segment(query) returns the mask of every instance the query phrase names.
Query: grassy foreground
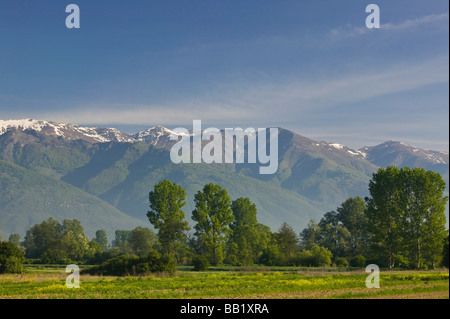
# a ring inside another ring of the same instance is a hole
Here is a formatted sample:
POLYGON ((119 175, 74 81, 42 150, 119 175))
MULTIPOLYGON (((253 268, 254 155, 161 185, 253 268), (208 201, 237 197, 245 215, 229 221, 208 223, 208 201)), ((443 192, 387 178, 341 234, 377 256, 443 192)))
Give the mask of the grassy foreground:
POLYGON ((363 271, 304 270, 296 271, 289 270, 285 271, 220 271, 194 272, 180 269, 174 276, 155 275, 144 277, 105 277, 81 275, 79 289, 68 289, 65 284, 67 274, 61 269, 45 269, 29 270, 23 275, 0 275, 0 299, 22 299, 26 298, 49 299, 94 299, 98 298, 102 299, 177 298, 238 298, 245 299, 310 298, 316 299, 323 298, 430 298, 449 299, 449 270, 433 271, 389 271, 381 272, 379 289, 368 289, 365 284, 367 274, 363 271))

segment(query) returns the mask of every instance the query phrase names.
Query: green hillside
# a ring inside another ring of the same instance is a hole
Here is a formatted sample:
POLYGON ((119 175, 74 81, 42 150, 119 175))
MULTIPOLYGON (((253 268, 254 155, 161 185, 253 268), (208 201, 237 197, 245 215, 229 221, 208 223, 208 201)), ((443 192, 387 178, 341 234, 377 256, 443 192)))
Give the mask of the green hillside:
POLYGON ((169 179, 186 188, 188 197, 185 210, 188 221, 192 222, 189 215, 193 209, 193 195, 209 182, 216 183, 227 189, 232 198, 248 197, 257 205, 259 221, 275 230, 285 221, 298 230, 303 229, 311 218, 318 220, 326 211, 334 209, 349 196, 364 195, 370 178, 369 173, 375 166, 340 152, 318 149, 313 141, 282 129, 280 136, 280 162, 278 174, 272 175, 259 175, 258 170, 259 165, 250 165, 246 164, 232 165, 215 164, 211 165, 193 164, 175 165, 170 162, 169 150, 142 143, 90 143, 82 141, 70 141, 59 138, 16 132, 2 136, 0 140, 0 157, 55 179, 59 179, 107 202, 122 212, 147 223, 146 214, 148 207, 148 194, 155 184, 163 179, 169 179))
POLYGON ((3 238, 12 233, 18 233, 23 236, 29 227, 50 217, 54 217, 59 220, 66 219, 78 219, 82 224, 88 236, 93 237, 97 229, 104 229, 111 238, 116 229, 131 229, 139 225, 149 225, 122 213, 114 207, 98 198, 62 181, 54 179, 21 167, 12 163, 0 160, 0 217, 2 234, 3 238))
POLYGON ((310 139, 287 130, 280 129, 279 136, 279 168, 277 173, 273 175, 260 175, 256 167, 245 164, 238 165, 236 169, 244 174, 294 192, 314 202, 314 206, 325 211, 334 209, 350 196, 363 196, 368 195, 368 184, 372 174, 378 167, 362 158, 353 156, 345 149, 336 148, 327 143, 319 143, 310 139))
POLYGON ((116 205, 119 209, 137 218, 146 218, 141 213, 143 209, 148 209, 148 193, 156 183, 163 179, 168 179, 182 186, 187 192, 187 204, 184 208, 188 221, 192 223, 190 218, 191 212, 194 208, 193 199, 195 194, 206 184, 211 182, 220 185, 226 189, 233 200, 239 197, 248 197, 256 204, 258 211, 258 220, 276 230, 283 222, 287 222, 297 229, 301 229, 312 218, 318 219, 324 213, 307 200, 294 192, 252 178, 223 167, 203 164, 191 164, 175 165, 168 162, 165 166, 155 168, 150 166, 146 168, 133 168, 125 181, 104 194, 100 195, 101 198, 116 205))
POLYGON ((2 176, 0 207, 3 229, 20 233, 31 225, 51 216, 58 218, 78 218, 85 225, 87 233, 91 235, 98 229, 111 230, 111 237, 115 229, 129 229, 139 223, 150 227, 146 215, 148 208, 148 194, 157 182, 168 179, 181 185, 187 192, 187 204, 184 208, 187 220, 192 224, 191 213, 194 208, 194 195, 208 183, 216 183, 228 190, 231 198, 248 197, 257 205, 259 221, 275 230, 285 221, 298 231, 302 230, 311 219, 319 220, 325 212, 336 209, 349 196, 364 196, 368 194, 368 184, 372 173, 379 168, 362 157, 354 156, 346 149, 335 144, 315 141, 280 128, 279 141, 279 169, 275 175, 259 175, 259 164, 173 164, 170 159, 169 150, 141 142, 129 143, 110 142, 106 143, 91 143, 80 140, 70 140, 29 132, 15 131, 6 133, 0 137, 0 159, 4 160, 0 169, 2 176))
POLYGON ((259 221, 275 229, 279 227, 282 222, 287 222, 300 229, 312 218, 318 218, 323 214, 322 210, 316 208, 317 204, 294 192, 272 183, 267 183, 237 172, 233 165, 182 164, 177 166, 170 161, 169 151, 151 146, 147 144, 136 143, 134 144, 115 144, 96 153, 91 162, 84 166, 76 169, 62 179, 87 191, 98 196, 125 213, 142 220, 146 220, 146 212, 148 208, 148 193, 158 181, 168 179, 179 184, 187 190, 187 204, 184 210, 188 220, 191 223, 190 214, 193 209, 193 197, 204 185, 211 182, 218 184, 227 189, 232 199, 240 197, 248 197, 257 205, 259 221))

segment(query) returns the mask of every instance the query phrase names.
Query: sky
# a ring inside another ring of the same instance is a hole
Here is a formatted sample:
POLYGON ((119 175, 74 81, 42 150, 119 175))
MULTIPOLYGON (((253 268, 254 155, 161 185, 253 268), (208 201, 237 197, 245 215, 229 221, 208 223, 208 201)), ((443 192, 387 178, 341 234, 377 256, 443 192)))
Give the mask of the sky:
POLYGON ((345 0, 294 0, 185 0, 181 1, 99 0, 0 0, 0 120, 30 118, 91 126, 112 127, 131 133, 157 125, 192 128, 192 120, 201 120, 204 127, 230 128, 241 127, 283 127, 310 138, 343 144, 356 149, 390 140, 400 141, 419 147, 441 151, 449 151, 449 2, 445 0, 345 0), (380 7, 380 29, 367 29, 366 24, 366 6, 373 2, 380 7), (66 6, 73 3, 80 7, 80 29, 66 28, 66 6))

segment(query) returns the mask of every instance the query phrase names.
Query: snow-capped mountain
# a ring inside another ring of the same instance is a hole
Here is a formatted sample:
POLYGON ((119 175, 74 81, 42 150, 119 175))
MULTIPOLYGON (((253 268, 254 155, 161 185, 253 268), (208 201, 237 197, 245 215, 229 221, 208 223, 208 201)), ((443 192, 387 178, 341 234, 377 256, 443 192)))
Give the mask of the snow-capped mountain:
POLYGON ((177 141, 170 140, 170 136, 176 133, 162 126, 157 126, 138 132, 130 137, 135 141, 144 142, 144 143, 166 148, 171 146, 177 141))
POLYGON ((46 121, 30 119, 22 119, 20 120, 0 120, 0 136, 11 130, 32 131, 51 136, 62 137, 68 140, 76 140, 80 139, 91 143, 106 142, 135 142, 129 135, 113 128, 84 127, 72 124, 58 123, 50 121, 46 121))
MULTIPOLYGON (((0 136, 11 130, 17 130, 27 132, 36 132, 41 134, 59 137, 69 140, 75 140, 80 139, 92 143, 119 142, 141 142, 165 148, 171 147, 176 141, 170 140, 170 134, 175 134, 173 131, 162 126, 155 126, 132 135, 130 135, 113 128, 85 127, 73 124, 57 123, 58 122, 30 119, 22 119, 18 120, 0 120, 0 136)), ((390 141, 375 146, 365 147, 355 150, 341 144, 327 141, 315 141, 301 136, 294 133, 296 137, 294 140, 296 145, 302 148, 314 149, 319 152, 325 152, 326 154, 353 158, 364 159, 377 166, 384 167, 391 165, 400 166, 421 167, 433 165, 449 165, 449 154, 445 152, 426 150, 409 145, 402 142, 390 141)))
POLYGON ((314 144, 317 146, 331 151, 334 150, 338 150, 354 157, 361 158, 365 158, 366 154, 360 150, 355 150, 348 147, 344 145, 338 143, 334 143, 325 141, 319 141, 314 144))
POLYGON ((156 126, 137 133, 133 135, 129 135, 114 128, 86 127, 73 124, 60 123, 49 121, 30 119, 21 119, 19 120, 0 120, 0 136, 9 131, 16 130, 27 132, 36 132, 40 134, 61 137, 67 140, 83 140, 92 143, 119 142, 142 142, 161 147, 169 147, 176 142, 170 140, 170 135, 176 133, 162 126, 156 126))
MULTIPOLYGON (((109 217, 103 218, 105 211, 119 210, 114 214, 128 214, 133 217, 145 219, 145 212, 148 208, 148 192, 161 177, 169 178, 193 192, 197 191, 196 187, 213 181, 226 186, 235 198, 245 194, 257 203, 262 222, 272 227, 278 227, 281 221, 305 227, 310 219, 322 218, 324 211, 333 210, 350 196, 368 196, 367 186, 372 175, 378 168, 390 165, 420 167, 441 173, 448 186, 448 153, 424 150, 398 142, 389 142, 356 150, 335 142, 313 140, 285 129, 279 128, 278 141, 279 170, 276 174, 269 176, 259 174, 259 165, 248 163, 203 166, 185 165, 173 165, 167 151, 153 148, 149 145, 169 149, 176 141, 170 140, 171 130, 161 126, 156 126, 131 135, 112 128, 85 127, 77 125, 29 119, 0 121, 0 169, 5 187, 0 187, 0 215, 3 227, 12 233, 18 233, 17 223, 22 223, 22 233, 33 224, 35 211, 28 208, 41 203, 39 210, 51 216, 65 213, 69 216, 87 215, 92 232, 98 229, 96 225, 111 222, 110 228, 117 227, 115 220, 109 217), (81 192, 86 192, 102 201, 86 206, 92 199, 82 196, 81 192), (78 207, 72 204, 73 198, 80 198, 78 207), (35 201, 43 195, 46 201, 35 201), (97 224, 90 221, 93 215, 96 219, 97 224), (61 193, 54 193, 60 188, 65 190, 61 193), (86 142, 74 142, 81 139, 86 142)), ((185 132, 191 136, 193 132, 185 132)))
POLYGON ((442 152, 422 149, 397 141, 388 141, 373 147, 364 147, 359 150, 363 155, 364 153, 366 159, 376 165, 383 167, 390 165, 399 166, 422 167, 427 168, 434 165, 449 165, 449 156, 448 152, 442 152))

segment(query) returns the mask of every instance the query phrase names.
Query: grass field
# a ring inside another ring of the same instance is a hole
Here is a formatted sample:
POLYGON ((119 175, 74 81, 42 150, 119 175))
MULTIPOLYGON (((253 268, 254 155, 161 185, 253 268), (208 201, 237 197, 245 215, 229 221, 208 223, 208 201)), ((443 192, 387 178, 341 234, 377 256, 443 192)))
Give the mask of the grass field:
POLYGON ((364 270, 324 269, 297 269, 293 268, 263 269, 235 269, 219 268, 204 272, 194 272, 186 268, 180 268, 174 276, 161 274, 144 277, 107 277, 80 275, 80 289, 70 289, 66 287, 65 282, 67 275, 64 268, 41 267, 37 268, 27 268, 23 275, 0 275, 0 299, 106 299, 130 299, 150 298, 179 299, 183 298, 264 299, 310 298, 314 299, 325 298, 402 298, 449 299, 449 270, 427 271, 381 271, 379 289, 367 288, 365 282, 367 275, 364 270))

